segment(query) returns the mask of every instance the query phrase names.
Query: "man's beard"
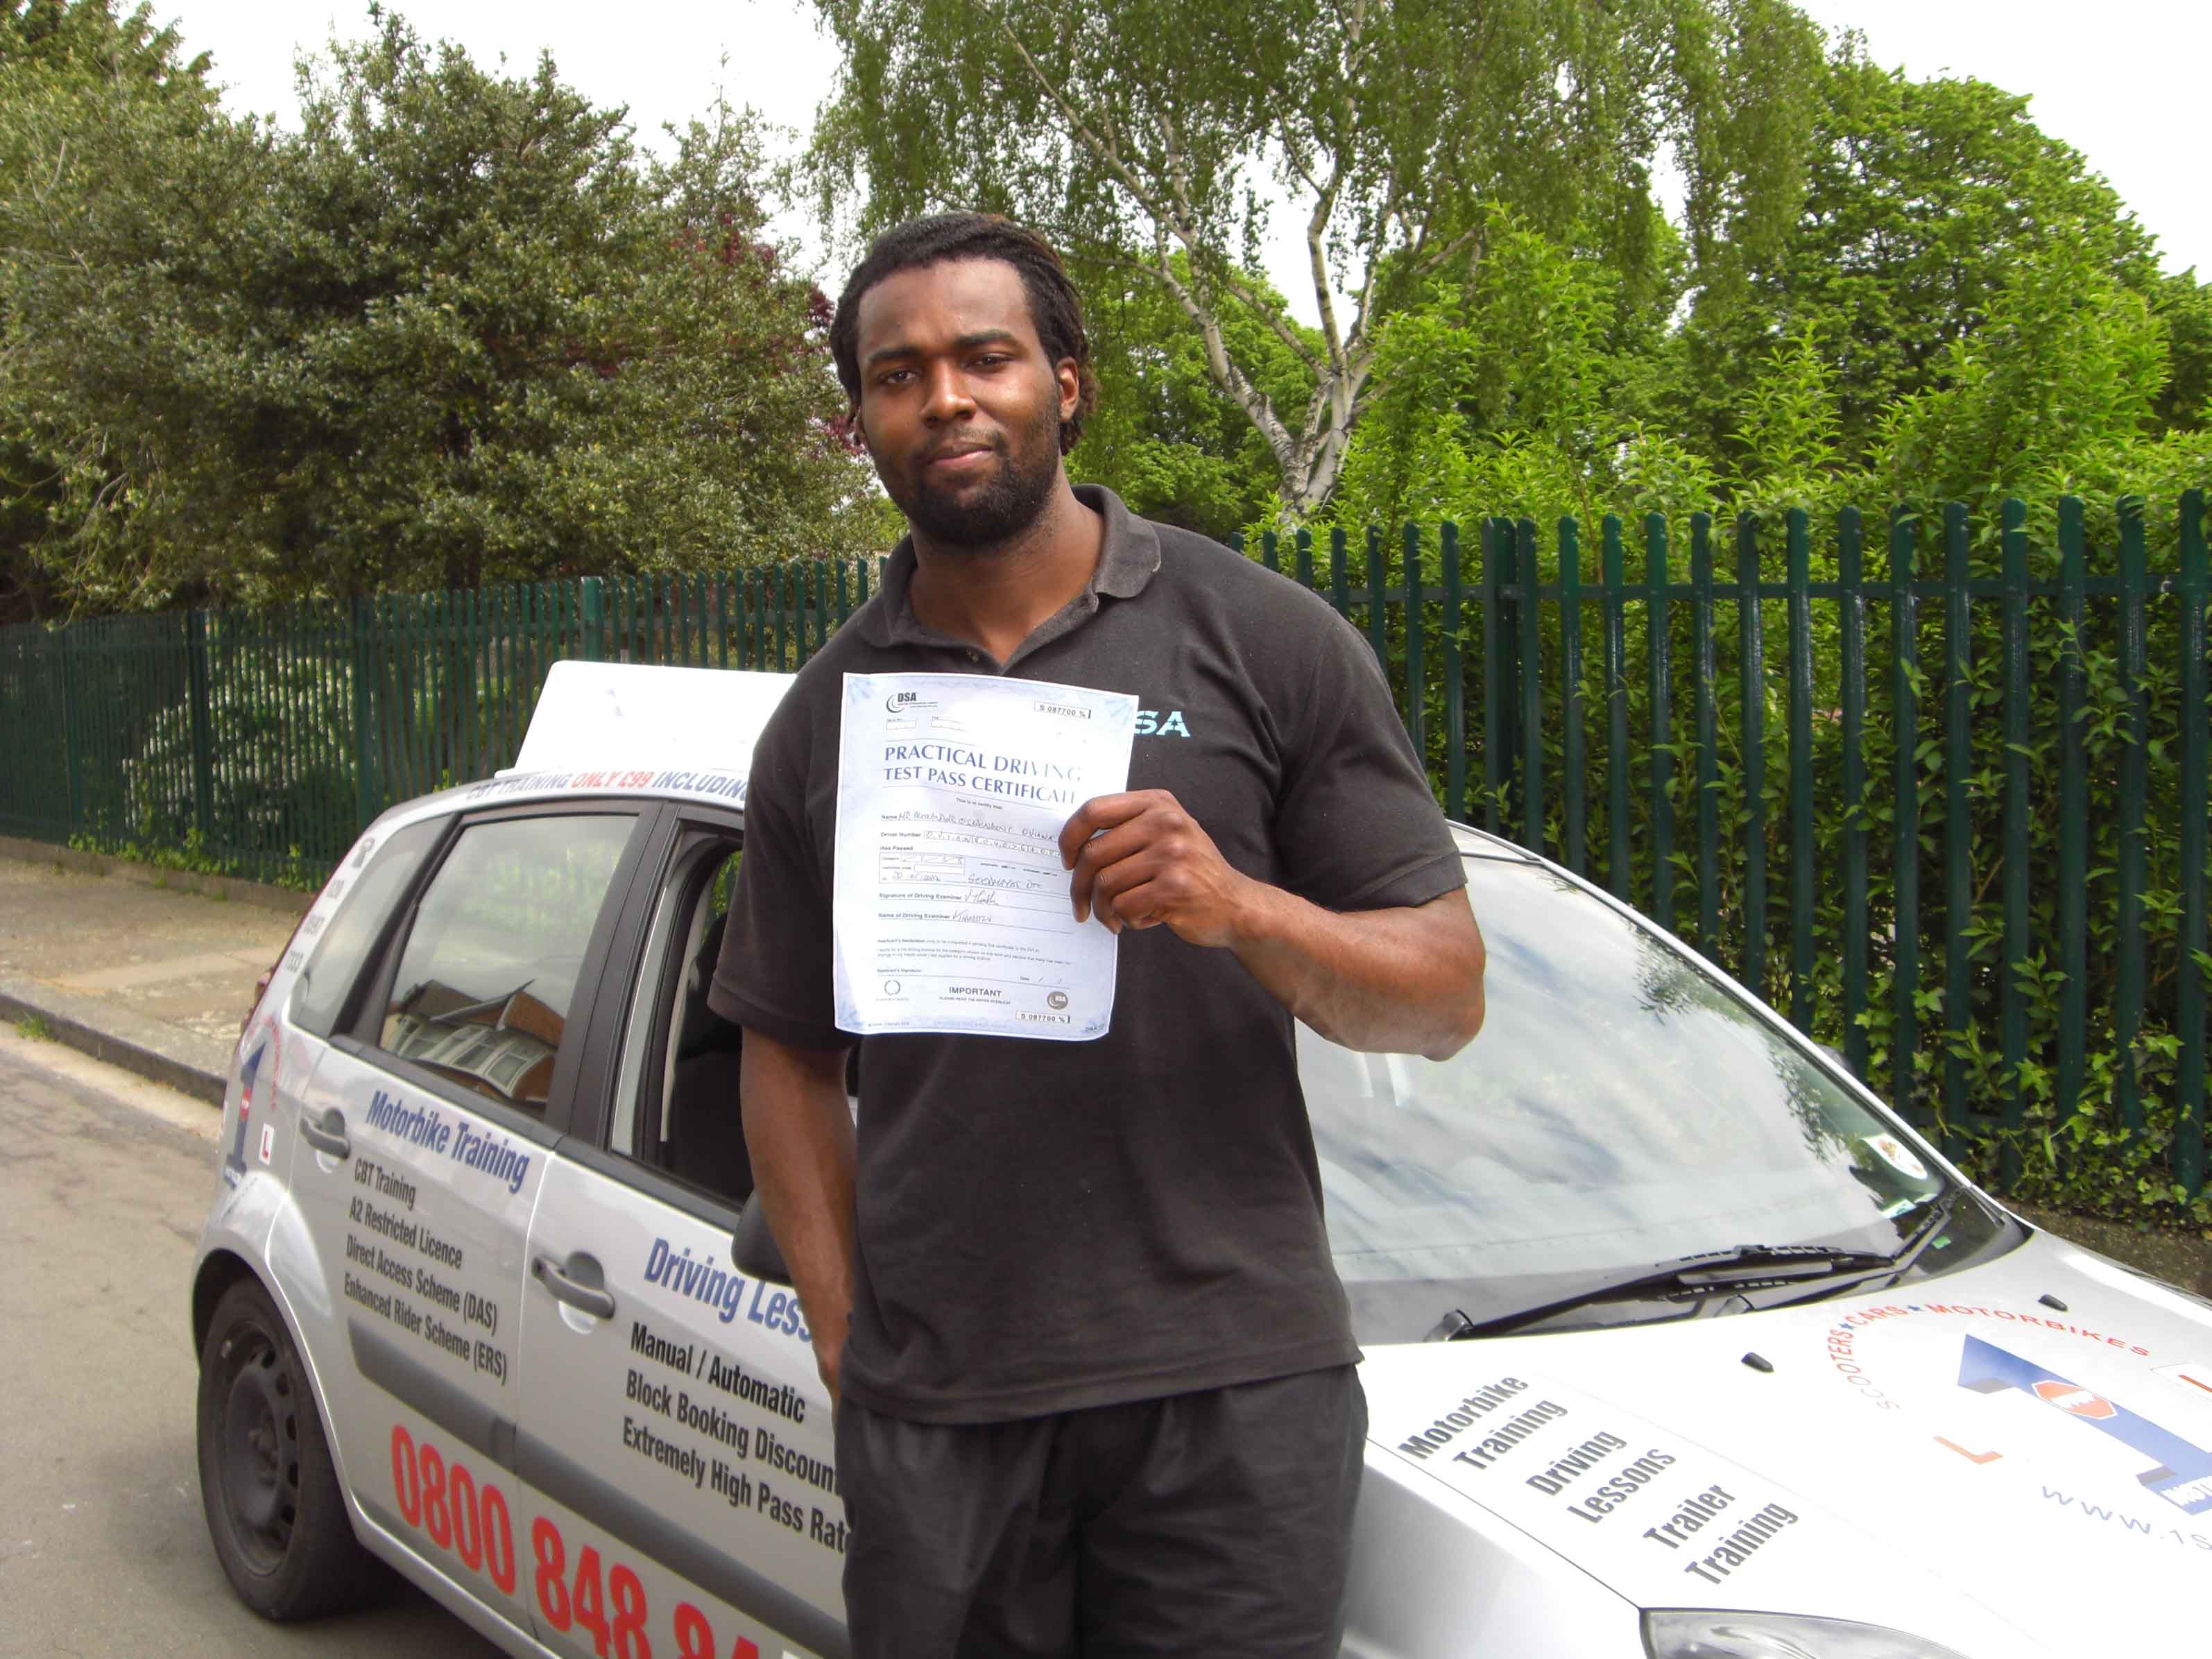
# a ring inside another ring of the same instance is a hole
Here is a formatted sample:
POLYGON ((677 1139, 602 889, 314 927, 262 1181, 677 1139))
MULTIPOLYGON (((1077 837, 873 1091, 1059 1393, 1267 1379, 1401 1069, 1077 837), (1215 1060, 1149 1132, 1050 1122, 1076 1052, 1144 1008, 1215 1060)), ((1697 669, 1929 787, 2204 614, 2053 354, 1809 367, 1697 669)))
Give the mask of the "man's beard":
POLYGON ((1016 441, 994 446, 1001 463, 985 483, 961 495, 927 483, 927 459, 917 464, 914 480, 882 477, 888 493, 915 529, 936 546, 964 551, 983 550, 1005 544, 1029 528, 1041 516, 1057 479, 1060 457, 1058 412, 1048 404, 1028 430, 1013 435, 1016 441))

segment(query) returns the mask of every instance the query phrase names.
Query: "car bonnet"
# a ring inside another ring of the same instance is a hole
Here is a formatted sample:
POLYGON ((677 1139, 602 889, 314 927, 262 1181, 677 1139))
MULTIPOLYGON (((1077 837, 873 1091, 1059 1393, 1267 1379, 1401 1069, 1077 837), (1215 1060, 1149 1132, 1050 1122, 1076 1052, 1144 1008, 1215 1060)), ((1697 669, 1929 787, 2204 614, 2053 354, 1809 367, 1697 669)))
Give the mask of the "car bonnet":
POLYGON ((2119 1638, 2202 1646, 2212 1583, 2212 1317, 2200 1304, 2041 1234, 1984 1266, 1885 1291, 1762 1313, 1607 1330, 1371 1349, 1362 1374, 1370 1402, 1370 1458, 1391 1457, 1547 1545, 1638 1605, 1769 1611, 1862 1620, 1946 1643, 1972 1659, 2079 1651, 2119 1638))

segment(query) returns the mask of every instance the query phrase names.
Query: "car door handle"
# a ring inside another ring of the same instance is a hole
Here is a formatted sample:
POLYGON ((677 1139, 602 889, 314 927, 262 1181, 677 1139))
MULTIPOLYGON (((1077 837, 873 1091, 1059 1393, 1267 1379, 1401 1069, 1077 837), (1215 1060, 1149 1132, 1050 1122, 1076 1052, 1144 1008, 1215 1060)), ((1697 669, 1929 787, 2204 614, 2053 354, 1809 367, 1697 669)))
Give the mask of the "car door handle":
POLYGON ((598 1319, 612 1319, 616 1311, 616 1299, 600 1285, 590 1284, 571 1275, 571 1271, 588 1272, 592 1278, 601 1277, 595 1258, 579 1253, 571 1255, 567 1271, 550 1255, 538 1255, 533 1260, 532 1273, 555 1298, 598 1319))
POLYGON ((328 1108, 319 1118, 302 1113, 298 1127, 302 1138, 319 1152, 337 1159, 346 1159, 351 1153, 342 1113, 336 1108, 328 1108))

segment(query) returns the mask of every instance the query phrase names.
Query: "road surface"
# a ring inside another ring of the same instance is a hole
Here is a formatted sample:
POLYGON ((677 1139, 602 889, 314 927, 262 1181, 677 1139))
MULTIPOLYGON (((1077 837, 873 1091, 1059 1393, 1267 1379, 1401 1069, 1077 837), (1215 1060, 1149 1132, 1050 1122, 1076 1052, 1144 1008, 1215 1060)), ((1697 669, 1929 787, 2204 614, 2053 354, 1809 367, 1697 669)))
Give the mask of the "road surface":
POLYGON ((252 1659, 280 1654, 316 1659, 416 1655, 486 1659, 498 1651, 410 1587, 372 1613, 310 1625, 278 1627, 258 1619, 234 1599, 208 1541, 192 1446, 196 1358, 191 1351, 187 1285, 197 1236, 216 1188, 213 1109, 49 1043, 28 1041, 0 1026, 0 1657, 161 1656, 165 1659, 252 1659))

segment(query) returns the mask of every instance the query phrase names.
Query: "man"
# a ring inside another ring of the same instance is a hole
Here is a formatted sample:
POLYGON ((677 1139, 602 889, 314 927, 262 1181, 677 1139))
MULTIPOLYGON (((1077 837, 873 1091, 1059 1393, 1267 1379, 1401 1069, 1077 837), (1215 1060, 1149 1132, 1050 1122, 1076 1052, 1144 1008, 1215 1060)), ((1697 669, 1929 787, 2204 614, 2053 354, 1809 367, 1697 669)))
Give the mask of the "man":
POLYGON ((1040 238, 1004 220, 960 213, 912 222, 880 239, 843 291, 832 350, 879 478, 911 526, 876 595, 805 669, 756 747, 744 861, 712 999, 744 1030, 743 1119, 768 1217, 802 1297, 836 1414, 836 1453, 853 1533, 844 1577, 855 1652, 866 1659, 1016 1655, 1334 1656, 1365 1428, 1345 1298, 1328 1253, 1317 1165, 1294 1066, 1292 1016, 1354 1047, 1448 1055, 1480 1026, 1482 949, 1453 846, 1364 642, 1317 598, 1201 538, 1133 518, 1109 491, 1072 489, 1062 464, 1095 395, 1079 307, 1057 258, 1040 238), (1128 789, 1079 807, 1060 836, 1073 908, 1121 935, 1113 1029, 1095 1043, 902 1034, 863 1042, 857 1133, 844 1097, 846 1036, 833 1024, 830 921, 842 675, 849 671, 999 673, 1137 694, 1142 705, 1128 789))

